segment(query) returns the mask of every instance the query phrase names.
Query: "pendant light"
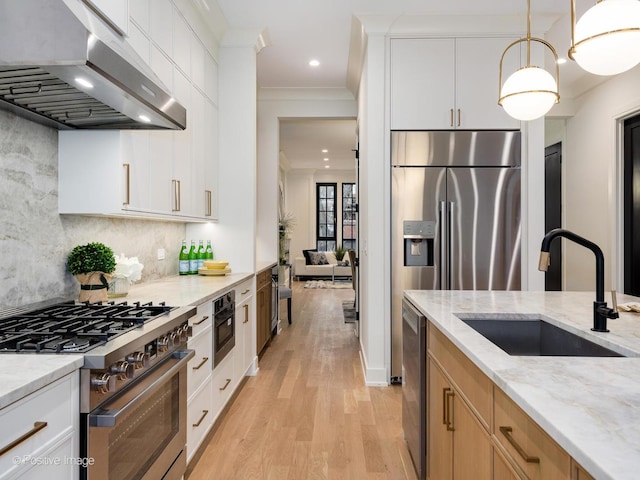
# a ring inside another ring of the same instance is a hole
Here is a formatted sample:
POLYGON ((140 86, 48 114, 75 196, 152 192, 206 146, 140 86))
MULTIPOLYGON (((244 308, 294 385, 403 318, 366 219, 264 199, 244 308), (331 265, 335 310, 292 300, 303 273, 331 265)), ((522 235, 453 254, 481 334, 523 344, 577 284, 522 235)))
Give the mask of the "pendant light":
POLYGON ((575 0, 571 0, 571 47, 569 51, 569 57, 577 62, 580 67, 591 73, 599 75, 614 75, 629 70, 640 62, 640 2, 636 0, 600 0, 591 8, 576 22, 575 0))
POLYGON ((558 91, 559 79, 558 56, 552 45, 544 40, 539 38, 531 37, 530 25, 531 15, 530 0, 527 0, 527 37, 513 42, 506 48, 501 57, 499 71, 499 83, 500 87, 498 104, 502 106, 507 113, 514 118, 523 121, 533 120, 545 115, 555 103, 559 103, 559 95, 558 91), (504 57, 511 48, 526 41, 527 55, 527 62, 525 66, 517 70, 507 78, 504 84, 502 84, 504 57), (555 77, 541 67, 531 65, 531 42, 537 42, 545 46, 552 52, 555 62, 555 77))

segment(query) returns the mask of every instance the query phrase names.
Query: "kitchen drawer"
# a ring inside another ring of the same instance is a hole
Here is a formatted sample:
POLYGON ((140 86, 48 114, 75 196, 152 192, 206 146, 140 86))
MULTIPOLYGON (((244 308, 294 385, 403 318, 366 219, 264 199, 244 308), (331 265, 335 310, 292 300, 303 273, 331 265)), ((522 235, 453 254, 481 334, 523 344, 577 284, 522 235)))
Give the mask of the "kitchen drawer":
POLYGON ((270 285, 271 281, 271 269, 268 269, 261 272, 256 275, 256 290, 258 290, 268 285, 270 285))
POLYGON ((16 439, 36 428, 36 422, 47 422, 44 427, 0 457, 0 471, 8 477, 0 474, 0 478, 10 478, 16 471, 24 469, 24 465, 14 465, 13 457, 28 458, 43 455, 62 439, 71 437, 75 446, 73 456, 78 456, 76 440, 79 406, 79 389, 78 385, 79 375, 76 371, 50 384, 1 410, 0 415, 1 434, 0 448, 4 447, 16 439))
POLYGON ((195 337, 202 331, 206 328, 212 326, 212 321, 213 303, 210 301, 204 303, 197 306, 197 310, 195 315, 188 320, 189 324, 192 328, 192 337, 195 337))
POLYGON ((187 369, 187 398, 190 398, 211 373, 212 367, 212 328, 210 327, 201 332, 195 337, 190 338, 188 344, 188 348, 195 351, 194 357, 188 362, 187 369))
POLYGON ((187 464, 193 455, 197 450, 212 425, 214 412, 212 410, 212 376, 210 376, 206 382, 196 391, 192 399, 188 402, 187 411, 187 464))
POLYGON ((253 279, 249 279, 239 285, 235 287, 236 295, 235 301, 237 306, 241 304, 252 296, 253 292, 253 279))
POLYGON ((493 465, 493 475, 492 480, 526 480, 526 477, 516 471, 511 463, 507 460, 505 456, 498 447, 494 446, 492 447, 493 465))
POLYGON ((545 480, 566 479, 570 478, 570 456, 545 433, 499 388, 494 387, 494 438, 504 449, 513 462, 519 466, 530 480, 545 480))
POLYGON ((0 479, 5 480, 76 480, 79 476, 79 467, 72 461, 78 458, 77 447, 77 443, 73 436, 70 432, 69 435, 57 440, 42 451, 36 453, 28 460, 24 461, 16 471, 0 473, 0 479))
POLYGON ((479 417, 484 426, 488 431, 491 424, 492 396, 492 381, 476 366, 449 340, 435 327, 429 322, 428 343, 428 349, 430 354, 442 367, 447 373, 454 384, 463 395, 466 401, 479 417))
POLYGON ((235 386, 233 381, 234 375, 234 356, 235 350, 232 350, 214 370, 213 375, 213 388, 212 386, 213 403, 214 421, 217 417, 226 404, 235 386))

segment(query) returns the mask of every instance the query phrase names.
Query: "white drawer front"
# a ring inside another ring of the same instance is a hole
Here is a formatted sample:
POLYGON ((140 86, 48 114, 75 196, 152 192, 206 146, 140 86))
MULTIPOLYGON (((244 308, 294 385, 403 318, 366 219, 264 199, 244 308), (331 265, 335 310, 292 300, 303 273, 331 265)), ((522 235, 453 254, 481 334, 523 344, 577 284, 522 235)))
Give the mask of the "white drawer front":
POLYGON ((193 316, 188 320, 189 324, 192 328, 192 337, 196 337, 202 331, 206 328, 212 326, 212 315, 213 307, 212 302, 205 302, 204 304, 198 305, 196 315, 193 316))
MULTIPOLYGON (((36 422, 42 422, 47 423, 44 427, 0 457, 0 478, 10 478, 18 470, 22 470, 27 462, 31 466, 29 458, 44 454, 48 448, 65 437, 72 437, 77 434, 76 430, 79 419, 79 407, 78 372, 73 372, 0 411, 0 447, 4 447, 35 428, 36 422), (17 461, 18 457, 24 460, 17 461)), ((78 457, 78 452, 72 452, 74 457, 78 457)), ((63 463, 65 458, 60 458, 63 463)))
POLYGON ((213 403, 214 419, 216 418, 228 400, 235 386, 233 379, 234 379, 234 360, 235 348, 224 358, 220 365, 217 365, 213 373, 213 403))
POLYGON ((253 283, 254 279, 252 278, 247 280, 241 284, 235 287, 236 295, 235 301, 237 305, 242 303, 253 295, 253 283))
POLYGON ((198 448, 213 423, 212 398, 212 377, 210 377, 197 392, 187 406, 187 463, 191 458, 198 448))
POLYGON ((187 369, 187 396, 189 399, 211 373, 212 367, 212 339, 211 334, 213 330, 209 327, 197 336, 189 339, 188 348, 195 350, 195 356, 188 362, 187 369))

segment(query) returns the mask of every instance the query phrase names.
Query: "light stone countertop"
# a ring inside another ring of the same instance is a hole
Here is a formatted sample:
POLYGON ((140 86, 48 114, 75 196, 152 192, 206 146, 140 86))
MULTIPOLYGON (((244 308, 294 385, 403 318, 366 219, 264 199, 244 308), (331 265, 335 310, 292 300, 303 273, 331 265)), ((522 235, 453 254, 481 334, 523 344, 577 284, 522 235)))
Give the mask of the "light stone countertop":
MULTIPOLYGON (((83 366, 83 355, 13 354, 0 354, 0 409, 22 398, 69 373, 83 366)), ((165 277, 159 280, 131 285, 128 296, 110 299, 117 302, 126 301, 130 303, 137 301, 146 302, 153 301, 154 303, 163 301, 170 306, 186 306, 195 305, 212 300, 217 296, 254 277, 254 273, 233 273, 223 276, 207 276, 197 275, 165 277)))
MULTIPOLYGON (((620 319, 608 320, 609 333, 592 333, 594 292, 510 292, 406 291, 406 295, 422 313, 477 365, 492 381, 504 391, 563 448, 597 479, 638 479, 640 474, 640 353, 640 314, 620 312, 620 319), (510 356, 456 317, 456 313, 499 313, 540 314, 548 321, 614 350, 637 358, 536 357, 510 356)), ((640 298, 617 294, 619 303, 640 303, 640 298)))
POLYGON ((0 409, 1 409, 18 400, 68 374, 75 371, 83 365, 83 355, 70 355, 40 354, 36 355, 24 354, 1 354, 0 359, 0 409))

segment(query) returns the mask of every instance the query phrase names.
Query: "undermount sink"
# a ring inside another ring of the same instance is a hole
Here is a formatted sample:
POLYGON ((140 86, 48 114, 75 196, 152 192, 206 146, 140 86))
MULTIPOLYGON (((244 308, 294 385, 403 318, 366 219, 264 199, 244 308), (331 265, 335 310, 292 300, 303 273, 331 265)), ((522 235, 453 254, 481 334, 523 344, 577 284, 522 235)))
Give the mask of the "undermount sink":
POLYGON ((475 318, 458 316, 461 320, 510 355, 517 356, 568 356, 591 357, 620 357, 624 355, 604 347, 538 318, 515 318, 506 316, 498 318, 475 318))

